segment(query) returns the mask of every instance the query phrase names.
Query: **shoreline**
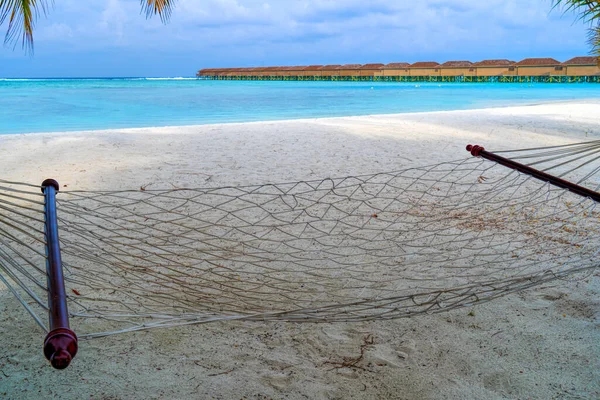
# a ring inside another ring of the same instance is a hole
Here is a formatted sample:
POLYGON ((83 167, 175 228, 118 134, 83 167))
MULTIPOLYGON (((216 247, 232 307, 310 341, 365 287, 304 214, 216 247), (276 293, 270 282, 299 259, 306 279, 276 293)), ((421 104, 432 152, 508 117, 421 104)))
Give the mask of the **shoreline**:
POLYGON ((492 151, 565 144, 600 137, 600 101, 586 103, 575 102, 475 110, 466 110, 259 122, 106 130, 0 135, 0 168, 4 173, 4 178, 35 184, 51 177, 73 189, 134 189, 150 182, 159 182, 160 186, 201 187, 208 183, 212 185, 248 185, 271 182, 286 182, 375 173, 462 159, 470 156, 465 149, 466 144, 479 144, 492 151))
POLYGON ((145 132, 148 133, 160 133, 161 130, 168 130, 181 129, 186 130, 203 127, 217 127, 247 125, 282 123, 305 123, 303 122, 333 121, 343 119, 378 118, 391 118, 432 115, 454 113, 463 113, 483 111, 488 111, 490 112, 511 109, 517 109, 528 108, 547 105, 571 105, 575 104, 590 105, 600 105, 600 98, 566 100, 552 100, 516 105, 497 106, 469 109, 447 110, 395 113, 371 114, 308 118, 263 120, 257 121, 235 122, 209 123, 205 124, 151 126, 124 128, 90 129, 86 129, 62 131, 49 131, 18 133, 8 133, 0 134, 0 138, 14 136, 45 135, 82 134, 82 133, 95 134, 100 134, 109 132, 136 133, 143 131, 152 130, 157 132, 145 132))

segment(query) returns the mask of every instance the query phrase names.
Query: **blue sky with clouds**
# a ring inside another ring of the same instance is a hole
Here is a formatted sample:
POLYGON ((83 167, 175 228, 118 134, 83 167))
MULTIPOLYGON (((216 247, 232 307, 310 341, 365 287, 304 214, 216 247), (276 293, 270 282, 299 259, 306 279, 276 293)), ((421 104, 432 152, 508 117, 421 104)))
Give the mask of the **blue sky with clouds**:
MULTIPOLYGON (((0 49, 0 77, 192 76, 198 68, 211 67, 387 62, 467 60, 476 61, 489 58, 506 58, 517 60, 528 57, 553 57, 562 61, 574 56, 588 54, 585 23, 577 22, 574 14, 552 9, 552 0, 415 0, 411 1, 355 0, 178 0, 169 25, 163 25, 158 18, 147 20, 140 12, 140 3, 136 0, 55 0, 54 6, 47 17, 39 17, 35 33, 35 54, 31 57, 18 47, 6 46, 0 49)), ((0 28, 5 33, 6 24, 0 28)))

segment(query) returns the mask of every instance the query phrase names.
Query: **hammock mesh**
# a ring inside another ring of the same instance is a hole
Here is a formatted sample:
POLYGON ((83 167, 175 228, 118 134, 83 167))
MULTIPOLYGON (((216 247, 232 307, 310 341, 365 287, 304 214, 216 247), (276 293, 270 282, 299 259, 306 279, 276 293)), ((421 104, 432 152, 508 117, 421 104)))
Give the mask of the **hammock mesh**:
MULTIPOLYGON (((591 273, 598 265, 600 214, 596 202, 486 160, 473 158, 387 173, 324 180, 250 186, 189 189, 110 191, 59 191, 57 204, 61 246, 71 325, 81 338, 144 329, 232 319, 325 322, 391 319, 438 312, 469 306, 558 279, 575 278, 591 273)), ((38 186, 0 180, 0 278, 45 330, 48 311, 44 246, 44 198, 38 186)), ((502 154, 567 179, 594 190, 598 189, 600 141, 502 154)))

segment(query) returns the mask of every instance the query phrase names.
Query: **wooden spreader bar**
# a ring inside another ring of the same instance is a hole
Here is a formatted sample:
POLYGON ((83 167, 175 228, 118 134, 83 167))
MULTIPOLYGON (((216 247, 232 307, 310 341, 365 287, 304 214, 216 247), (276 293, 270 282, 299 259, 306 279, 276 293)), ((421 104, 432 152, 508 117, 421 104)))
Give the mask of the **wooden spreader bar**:
POLYGON ((600 202, 600 193, 565 180, 538 170, 529 166, 521 164, 517 162, 487 151, 482 146, 469 144, 466 148, 473 156, 484 158, 533 177, 542 181, 547 182, 553 185, 567 190, 583 197, 590 198, 596 202, 600 202))
POLYGON ((76 355, 78 347, 76 334, 69 328, 69 318, 63 272, 59 239, 56 204, 56 194, 59 190, 59 183, 52 179, 47 179, 41 184, 45 199, 45 220, 46 252, 47 259, 46 263, 47 275, 49 318, 49 332, 45 339, 43 348, 45 357, 49 360, 52 366, 57 369, 65 369, 76 355))

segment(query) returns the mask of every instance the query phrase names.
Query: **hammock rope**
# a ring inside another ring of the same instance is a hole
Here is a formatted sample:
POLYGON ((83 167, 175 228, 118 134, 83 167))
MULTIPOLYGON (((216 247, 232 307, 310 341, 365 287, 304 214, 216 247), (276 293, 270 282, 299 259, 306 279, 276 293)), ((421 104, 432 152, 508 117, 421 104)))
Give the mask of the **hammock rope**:
MULTIPOLYGON (((600 214, 597 189, 600 185, 600 140, 584 143, 489 153, 479 146, 471 146, 474 155, 484 156, 385 173, 279 184, 189 189, 108 191, 60 191, 56 201, 67 301, 73 327, 81 339, 146 329, 230 320, 321 322, 359 321, 411 317, 470 306, 557 280, 577 278, 598 269, 600 214), (521 172, 498 165, 497 161, 524 166, 521 172), (551 185, 563 181, 570 187, 551 185), (541 174, 527 175, 533 168, 541 174), (573 185, 583 189, 573 192, 573 185)), ((48 313, 46 275, 44 198, 39 186, 0 180, 0 279, 44 330, 48 313)))

